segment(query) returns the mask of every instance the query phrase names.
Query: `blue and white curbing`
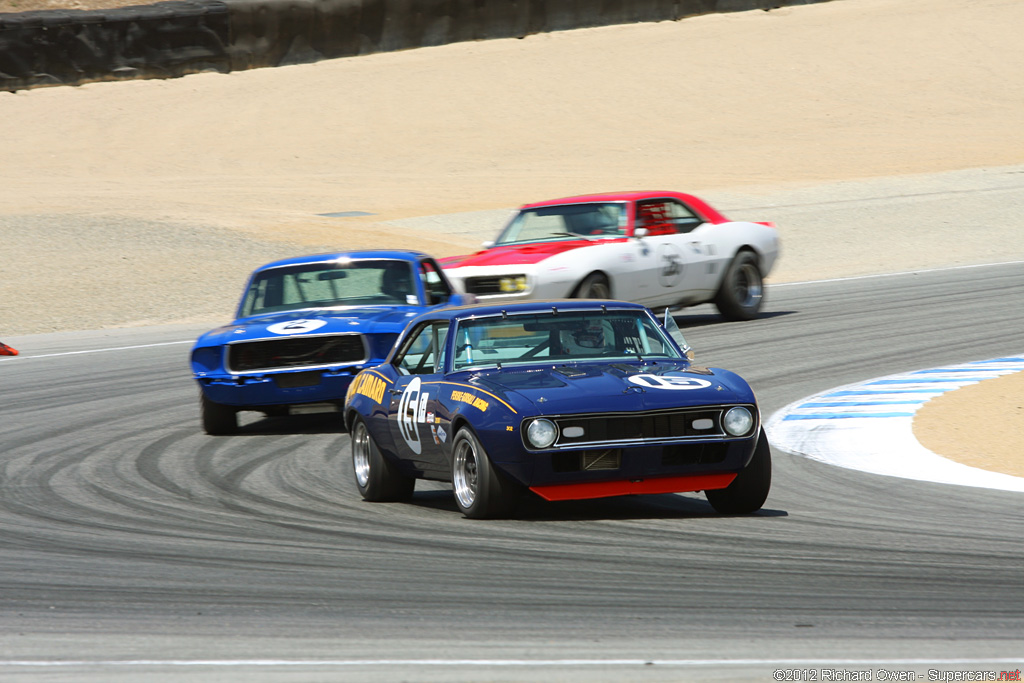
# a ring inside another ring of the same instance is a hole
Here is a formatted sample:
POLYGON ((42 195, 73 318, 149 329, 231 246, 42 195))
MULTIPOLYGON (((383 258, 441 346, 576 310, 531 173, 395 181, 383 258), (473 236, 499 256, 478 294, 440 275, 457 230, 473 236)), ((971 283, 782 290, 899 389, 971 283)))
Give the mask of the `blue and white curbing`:
POLYGON ((878 474, 934 482, 1024 492, 1024 478, 975 468, 941 457, 921 445, 913 435, 912 422, 917 411, 928 401, 944 393, 1004 375, 1024 371, 1024 357, 1008 357, 917 371, 877 378, 829 390, 797 401, 774 413, 765 424, 771 445, 785 451, 842 467, 878 474))

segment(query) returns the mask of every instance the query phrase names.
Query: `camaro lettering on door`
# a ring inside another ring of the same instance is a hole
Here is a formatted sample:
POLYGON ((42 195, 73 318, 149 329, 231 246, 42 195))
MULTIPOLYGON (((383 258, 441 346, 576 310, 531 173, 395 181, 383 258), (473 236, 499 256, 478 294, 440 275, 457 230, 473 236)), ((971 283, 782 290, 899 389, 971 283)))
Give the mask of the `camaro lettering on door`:
POLYGON ((457 390, 452 392, 451 397, 451 401, 463 402, 471 405, 477 408, 482 412, 487 410, 489 406, 488 402, 476 396, 472 392, 459 391, 457 390))
POLYGON ((387 384, 383 379, 369 374, 361 374, 356 378, 352 389, 353 393, 366 396, 380 405, 383 401, 384 394, 387 384))
POLYGON ((422 450, 422 445, 417 424, 426 423, 427 407, 429 396, 422 388, 421 378, 417 377, 411 380, 403 392, 399 402, 397 417, 400 432, 403 439, 415 454, 420 454, 422 450))
POLYGON ((677 376, 646 374, 632 375, 627 379, 632 383, 647 388, 655 389, 678 390, 693 390, 707 388, 713 384, 709 381, 697 378, 677 376))

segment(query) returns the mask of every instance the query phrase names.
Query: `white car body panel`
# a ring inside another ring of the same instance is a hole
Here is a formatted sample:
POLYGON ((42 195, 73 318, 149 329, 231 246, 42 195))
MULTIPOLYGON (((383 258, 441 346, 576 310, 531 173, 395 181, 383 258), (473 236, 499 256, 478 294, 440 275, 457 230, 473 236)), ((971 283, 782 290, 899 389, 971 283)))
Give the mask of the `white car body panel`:
POLYGON ((445 273, 459 292, 467 293, 466 281, 470 278, 526 275, 528 283, 527 290, 509 293, 475 294, 481 302, 514 301, 571 297, 582 281, 592 273, 602 273, 609 279, 612 298, 640 303, 652 307, 670 307, 694 305, 712 300, 719 289, 724 273, 735 256, 744 247, 756 252, 762 274, 767 276, 779 255, 779 241, 776 229, 760 223, 743 222, 709 223, 705 222, 688 232, 613 239, 595 239, 591 243, 552 255, 533 263, 487 265, 445 266, 445 273))

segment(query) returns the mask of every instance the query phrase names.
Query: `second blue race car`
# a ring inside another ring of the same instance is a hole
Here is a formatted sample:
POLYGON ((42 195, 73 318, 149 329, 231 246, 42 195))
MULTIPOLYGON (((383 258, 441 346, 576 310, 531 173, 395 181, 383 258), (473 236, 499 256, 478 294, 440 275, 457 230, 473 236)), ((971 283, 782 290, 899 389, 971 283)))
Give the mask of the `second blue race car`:
POLYGON ((434 311, 412 320, 385 363, 358 373, 346 398, 345 419, 350 431, 354 478, 361 495, 372 502, 410 498, 417 478, 452 482, 456 504, 467 518, 507 517, 527 489, 547 500, 570 500, 633 494, 702 491, 717 512, 750 513, 764 505, 771 483, 771 454, 752 389, 740 376, 722 369, 698 367, 691 362, 685 341, 669 314, 663 324, 645 306, 615 301, 576 300, 465 306, 434 311))
POLYGON ((464 303, 464 296, 456 293, 433 258, 413 251, 358 251, 297 257, 268 263, 251 274, 233 322, 204 334, 196 341, 191 354, 192 369, 201 391, 202 426, 211 436, 236 433, 239 411, 252 410, 274 415, 339 411, 353 376, 363 368, 382 363, 411 317, 439 307, 464 303))

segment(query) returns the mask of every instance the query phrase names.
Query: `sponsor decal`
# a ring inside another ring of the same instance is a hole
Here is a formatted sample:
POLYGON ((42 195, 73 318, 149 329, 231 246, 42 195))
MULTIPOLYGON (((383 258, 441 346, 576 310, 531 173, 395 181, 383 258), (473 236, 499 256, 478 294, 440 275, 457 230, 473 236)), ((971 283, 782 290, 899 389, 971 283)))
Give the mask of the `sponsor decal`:
POLYGON ((439 445, 445 442, 447 435, 443 427, 439 424, 430 424, 430 430, 435 444, 439 445))
POLYGON ((703 379, 673 375, 657 375, 645 373, 628 377, 628 381, 641 387, 653 389, 678 390, 694 390, 707 388, 713 386, 711 382, 703 379))
POLYGON ((313 331, 326 325, 326 321, 322 320, 299 319, 292 321, 274 324, 267 327, 267 331, 274 334, 288 335, 305 333, 313 331))
POLYGON ((426 423, 426 409, 429 396, 426 391, 422 390, 422 383, 420 377, 414 377, 402 393, 399 403, 397 417, 400 432, 403 439, 415 454, 419 454, 423 451, 417 424, 426 423))
POLYGON ((457 390, 452 392, 450 399, 453 401, 461 402, 469 404, 483 412, 487 410, 489 406, 488 402, 476 396, 472 392, 459 391, 457 390))
POLYGON ((364 373, 357 376, 350 387, 350 393, 364 395, 379 404, 383 403, 384 394, 387 384, 383 379, 371 374, 364 373))

